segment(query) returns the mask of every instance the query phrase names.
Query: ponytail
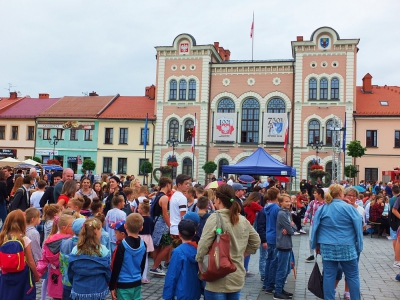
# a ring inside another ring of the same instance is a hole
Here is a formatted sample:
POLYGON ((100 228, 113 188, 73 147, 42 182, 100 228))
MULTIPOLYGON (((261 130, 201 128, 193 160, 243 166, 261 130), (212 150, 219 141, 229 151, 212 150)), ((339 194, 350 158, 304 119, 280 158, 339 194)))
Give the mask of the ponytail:
POLYGON ((236 225, 239 221, 239 215, 241 211, 241 208, 237 201, 234 198, 231 206, 229 209, 229 218, 232 225, 236 225))
POLYGON ((220 199, 224 206, 229 209, 229 218, 232 225, 236 225, 239 221, 239 215, 241 211, 241 207, 235 199, 235 194, 234 189, 229 185, 225 184, 219 186, 216 191, 216 198, 220 199))
POLYGON ((329 204, 333 201, 334 198, 338 198, 340 194, 344 194, 344 189, 342 185, 336 184, 334 184, 330 186, 328 192, 324 195, 326 203, 329 204))

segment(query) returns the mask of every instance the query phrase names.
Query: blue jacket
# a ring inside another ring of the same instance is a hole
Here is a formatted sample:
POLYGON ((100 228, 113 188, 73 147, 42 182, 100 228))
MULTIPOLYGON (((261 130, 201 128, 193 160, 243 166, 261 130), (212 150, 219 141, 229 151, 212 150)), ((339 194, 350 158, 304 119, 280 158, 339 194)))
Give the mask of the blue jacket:
POLYGON ((78 242, 78 236, 74 236, 70 238, 62 240, 61 242, 60 249, 60 271, 62 275, 62 281, 64 290, 65 289, 71 290, 72 286, 68 279, 68 273, 69 257, 72 250, 76 245, 78 242))
POLYGON ((313 229, 311 235, 311 245, 312 249, 316 249, 319 244, 342 245, 355 245, 357 253, 360 253, 363 249, 362 217, 354 207, 339 199, 334 199, 332 203, 324 205, 318 209, 314 217, 313 229))
POLYGON ((110 259, 109 255, 103 257, 84 255, 80 255, 70 254, 69 258, 68 277, 72 285, 71 298, 76 299, 92 300, 103 299, 109 294, 108 282, 109 282, 111 276, 111 272, 109 263, 110 259))
POLYGON ((278 212, 280 208, 277 203, 269 203, 265 209, 266 212, 267 224, 266 236, 267 244, 276 244, 276 230, 277 218, 278 212))
POLYGON ((201 298, 201 282, 197 276, 199 270, 197 261, 195 259, 198 250, 192 245, 184 242, 173 251, 168 270, 165 280, 163 292, 163 299, 168 300, 174 299, 185 300, 196 300, 201 298))
POLYGON ((265 208, 263 208, 263 209, 259 211, 255 221, 256 223, 256 230, 261 240, 261 244, 265 243, 267 242, 266 235, 266 215, 265 208))

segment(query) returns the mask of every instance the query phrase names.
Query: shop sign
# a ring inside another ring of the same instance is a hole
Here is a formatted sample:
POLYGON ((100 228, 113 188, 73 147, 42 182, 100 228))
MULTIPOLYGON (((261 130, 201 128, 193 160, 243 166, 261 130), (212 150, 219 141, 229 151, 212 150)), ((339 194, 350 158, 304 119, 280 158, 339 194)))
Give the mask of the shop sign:
POLYGON ((70 121, 39 121, 37 127, 40 129, 65 129, 86 130, 92 130, 96 127, 94 122, 90 122, 70 121))
POLYGON ((16 149, 0 149, 0 156, 3 157, 16 157, 17 151, 16 149))
POLYGON ((67 157, 67 162, 72 162, 76 163, 77 161, 77 157, 73 156, 75 157, 67 157))
MULTIPOLYGON (((53 155, 53 150, 37 150, 35 151, 36 155, 53 155)), ((54 153, 54 155, 58 155, 58 150, 55 150, 54 153)))

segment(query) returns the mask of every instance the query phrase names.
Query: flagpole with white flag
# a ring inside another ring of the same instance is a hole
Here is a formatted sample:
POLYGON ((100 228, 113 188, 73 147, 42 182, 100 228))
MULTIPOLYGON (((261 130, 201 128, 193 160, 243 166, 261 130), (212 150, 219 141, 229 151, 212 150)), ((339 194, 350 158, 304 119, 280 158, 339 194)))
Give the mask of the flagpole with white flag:
POLYGON ((284 140, 284 150, 286 154, 286 159, 285 164, 289 165, 288 164, 287 158, 288 156, 288 151, 287 151, 289 139, 289 122, 290 112, 287 113, 286 128, 284 140))
POLYGON ((253 18, 251 26, 250 36, 252 39, 252 63, 253 61, 253 57, 254 41, 254 10, 253 12, 253 18))
POLYGON ((191 145, 193 157, 192 162, 192 175, 194 178, 195 174, 194 166, 195 156, 195 145, 196 129, 196 114, 195 112, 194 124, 192 132, 192 145, 191 145))

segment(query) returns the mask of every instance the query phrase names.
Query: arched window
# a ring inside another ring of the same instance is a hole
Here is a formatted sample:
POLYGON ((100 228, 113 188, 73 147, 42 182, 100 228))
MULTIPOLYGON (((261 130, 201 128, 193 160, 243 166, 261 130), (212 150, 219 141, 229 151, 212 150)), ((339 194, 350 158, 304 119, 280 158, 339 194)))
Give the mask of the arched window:
POLYGON ((337 78, 333 78, 331 81, 331 99, 339 99, 339 80, 337 78))
POLYGON ((315 143, 318 141, 320 141, 320 125, 319 121, 315 120, 311 120, 308 126, 308 144, 315 143))
POLYGON ((193 79, 192 78, 189 82, 189 95, 188 100, 195 100, 196 96, 196 81, 193 79))
POLYGON ((309 82, 309 99, 312 100, 316 100, 317 98, 317 80, 315 78, 311 78, 309 82))
POLYGON ((307 166, 307 179, 311 179, 311 178, 310 174, 312 170, 311 167, 313 165, 313 161, 310 161, 307 166))
MULTIPOLYGON (((218 177, 222 177, 223 172, 222 171, 222 167, 225 165, 229 165, 229 163, 227 159, 220 159, 218 163, 218 177)), ((228 177, 226 173, 225 176, 226 177, 228 177)))
POLYGON ((172 80, 171 82, 170 80, 170 92, 169 99, 172 100, 176 100, 177 94, 177 82, 176 80, 172 80))
POLYGON ((185 131, 184 132, 184 142, 191 142, 192 138, 192 135, 194 124, 193 120, 189 119, 185 121, 184 126, 185 131))
POLYGON ((331 178, 332 174, 332 161, 330 161, 326 163, 325 169, 326 173, 328 173, 330 176, 331 178))
POLYGON ((285 102, 280 98, 274 98, 270 100, 267 105, 267 113, 285 113, 285 102))
POLYGON ((259 139, 259 122, 260 116, 259 118, 260 107, 259 102, 255 99, 251 98, 244 101, 242 107, 241 135, 241 143, 258 143, 259 139))
POLYGON ((235 106, 234 101, 228 98, 224 98, 218 102, 217 112, 220 113, 234 113, 235 111, 235 106))
POLYGON ((328 80, 326 78, 322 78, 320 81, 320 100, 327 100, 328 98, 328 80))
POLYGON ((175 119, 171 119, 169 123, 169 134, 168 138, 173 138, 178 139, 179 135, 179 122, 175 119))
POLYGON ((333 120, 329 120, 326 124, 326 140, 325 144, 328 145, 332 145, 332 136, 334 132, 333 132, 332 128, 334 127, 334 123, 333 120))
POLYGON ((188 158, 185 158, 182 163, 182 174, 189 175, 191 177, 193 177, 192 170, 192 159, 188 158))
POLYGON ((186 94, 187 84, 186 80, 180 80, 179 85, 179 100, 186 100, 186 94))

